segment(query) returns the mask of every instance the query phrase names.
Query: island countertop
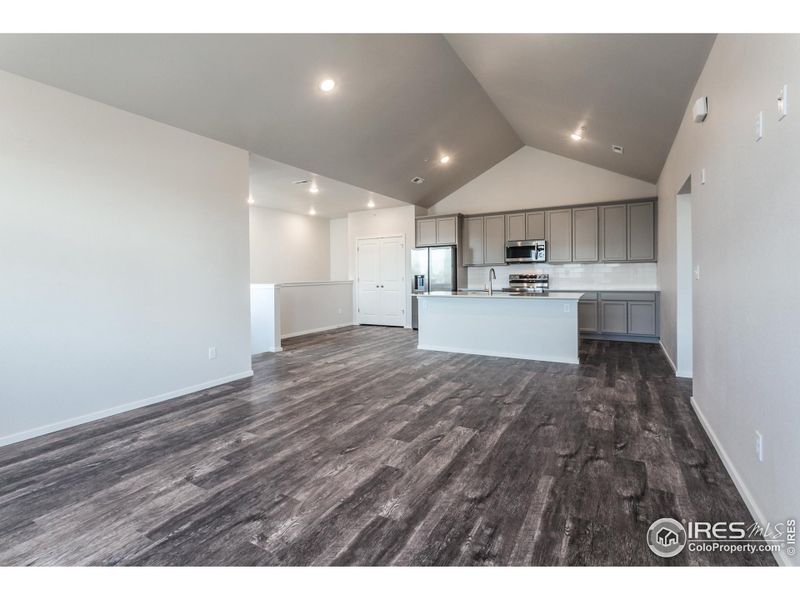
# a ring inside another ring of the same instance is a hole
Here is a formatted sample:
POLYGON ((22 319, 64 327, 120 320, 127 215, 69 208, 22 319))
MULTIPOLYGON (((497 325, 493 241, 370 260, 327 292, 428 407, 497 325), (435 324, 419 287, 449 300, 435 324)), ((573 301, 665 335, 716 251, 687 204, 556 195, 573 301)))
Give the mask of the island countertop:
POLYGON ((546 294, 527 295, 510 292, 494 292, 491 296, 488 292, 472 291, 451 291, 447 292, 429 292, 415 295, 419 298, 452 298, 483 299, 509 299, 532 300, 544 300, 577 301, 583 296, 583 292, 550 292, 546 294))

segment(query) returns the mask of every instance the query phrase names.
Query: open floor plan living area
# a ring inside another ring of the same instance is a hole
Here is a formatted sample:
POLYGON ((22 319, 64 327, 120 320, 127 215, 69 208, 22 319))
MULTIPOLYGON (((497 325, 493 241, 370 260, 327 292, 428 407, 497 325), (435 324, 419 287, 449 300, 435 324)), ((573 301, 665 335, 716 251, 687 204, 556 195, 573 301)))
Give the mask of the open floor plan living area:
POLYGON ((726 33, 8 33, 0 34, 0 356, 0 566, 397 567, 528 567, 795 566, 800 502, 800 389, 797 369, 800 244, 800 115, 791 98, 800 94, 800 35, 726 33))

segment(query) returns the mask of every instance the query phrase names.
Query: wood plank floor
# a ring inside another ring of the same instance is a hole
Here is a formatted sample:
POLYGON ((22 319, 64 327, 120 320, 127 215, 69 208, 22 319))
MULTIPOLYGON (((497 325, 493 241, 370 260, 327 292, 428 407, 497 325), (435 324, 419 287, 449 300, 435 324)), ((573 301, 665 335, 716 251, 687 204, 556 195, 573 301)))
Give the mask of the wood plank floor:
POLYGON ((770 554, 682 553, 671 559, 659 559, 646 548, 645 531, 656 518, 753 521, 689 405, 691 381, 674 378, 657 345, 594 341, 582 343, 580 366, 418 351, 415 332, 400 329, 355 327, 285 341, 285 352, 256 358, 254 377, 0 449, 0 564, 73 565, 544 565, 775 564, 770 554))

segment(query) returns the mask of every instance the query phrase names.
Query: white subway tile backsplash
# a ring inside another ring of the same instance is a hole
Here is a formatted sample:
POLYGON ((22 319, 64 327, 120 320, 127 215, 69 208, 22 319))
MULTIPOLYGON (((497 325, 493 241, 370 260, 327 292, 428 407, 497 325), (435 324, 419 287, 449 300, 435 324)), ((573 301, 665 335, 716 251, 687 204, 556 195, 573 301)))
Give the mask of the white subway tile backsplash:
MULTIPOLYGON (((550 289, 603 290, 637 290, 642 289, 657 290, 657 263, 608 263, 582 264, 552 265, 532 265, 502 266, 494 267, 497 278, 493 283, 495 290, 508 286, 509 273, 544 273, 550 275, 550 289)), ((468 267, 467 288, 482 288, 487 286, 489 267, 468 267)))

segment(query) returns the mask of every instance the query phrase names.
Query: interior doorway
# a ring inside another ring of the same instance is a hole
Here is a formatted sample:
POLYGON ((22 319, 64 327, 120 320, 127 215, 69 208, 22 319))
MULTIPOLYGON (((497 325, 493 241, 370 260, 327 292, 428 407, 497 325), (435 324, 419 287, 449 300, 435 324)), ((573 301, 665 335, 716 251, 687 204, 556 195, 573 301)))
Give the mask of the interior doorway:
POLYGON ((676 198, 676 220, 677 224, 676 239, 676 297, 677 301, 676 310, 677 337, 676 344, 676 376, 692 378, 693 374, 693 251, 692 228, 692 206, 691 177, 689 177, 679 191, 676 198))
POLYGON ((358 324, 397 326, 405 326, 406 297, 404 236, 392 236, 390 237, 362 238, 357 239, 357 320, 358 324))

